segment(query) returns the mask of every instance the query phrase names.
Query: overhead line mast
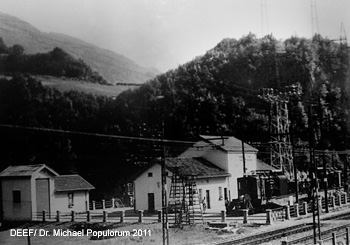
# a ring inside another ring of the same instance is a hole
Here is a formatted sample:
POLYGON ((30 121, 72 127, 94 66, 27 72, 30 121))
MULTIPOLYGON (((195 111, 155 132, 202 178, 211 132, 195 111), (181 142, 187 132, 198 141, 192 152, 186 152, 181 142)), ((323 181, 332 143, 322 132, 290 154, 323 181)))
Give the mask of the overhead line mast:
POLYGON ((320 32, 319 33, 318 17, 316 4, 316 0, 310 0, 311 10, 311 24, 312 32, 312 36, 314 36, 314 34, 319 34, 320 32))
POLYGON ((267 6, 266 0, 261 0, 261 24, 262 38, 265 35, 269 33, 268 17, 267 6))

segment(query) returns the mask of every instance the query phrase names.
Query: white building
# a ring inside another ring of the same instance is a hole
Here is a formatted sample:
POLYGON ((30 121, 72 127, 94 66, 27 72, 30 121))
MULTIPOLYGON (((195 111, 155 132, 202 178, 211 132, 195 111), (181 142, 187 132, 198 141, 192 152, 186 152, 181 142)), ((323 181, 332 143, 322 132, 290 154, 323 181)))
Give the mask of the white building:
MULTIPOLYGON (((242 141, 232 136, 214 136, 200 135, 201 140, 196 143, 180 155, 180 157, 201 157, 209 161, 223 169, 225 171, 230 174, 228 181, 228 194, 229 200, 238 198, 237 178, 243 177, 244 171, 242 141)), ((249 145, 244 142, 245 168, 245 173, 248 174, 264 171, 277 170, 257 159, 258 150, 249 145)))
MULTIPOLYGON (((182 171, 182 174, 188 176, 194 176, 200 201, 204 200, 207 209, 224 210, 225 208, 225 196, 227 200, 228 179, 229 175, 228 173, 219 167, 202 158, 193 158, 190 157, 186 158, 166 158, 167 182, 167 197, 168 201, 171 194, 172 177, 175 171, 182 171)), ((135 210, 147 210, 152 211, 157 210, 161 210, 162 206, 161 165, 156 163, 141 173, 134 181, 135 210)))
MULTIPOLYGON (((202 200, 205 198, 205 202, 208 209, 221 210, 225 210, 225 201, 238 198, 238 193, 237 178, 243 177, 244 173, 242 147, 242 141, 232 136, 210 136, 202 135, 200 140, 184 152, 177 158, 170 158, 166 159, 166 166, 168 175, 167 180, 167 187, 168 201, 171 187, 171 177, 173 173, 174 166, 179 166, 190 175, 194 175, 196 179, 198 192, 202 200)), ((154 164, 141 173, 134 181, 134 201, 136 210, 161 210, 161 166, 158 164, 154 164)), ((266 171, 277 170, 257 159, 258 150, 247 144, 244 144, 245 160, 245 173, 250 174, 262 171, 266 171)))
POLYGON ((87 211, 89 206, 89 190, 94 189, 94 187, 79 175, 60 175, 46 165, 42 164, 40 165, 10 166, 1 172, 0 176, 2 187, 2 207, 3 219, 8 221, 21 220, 31 220, 38 214, 45 210, 49 214, 57 211, 68 212, 72 211, 81 212, 87 211))

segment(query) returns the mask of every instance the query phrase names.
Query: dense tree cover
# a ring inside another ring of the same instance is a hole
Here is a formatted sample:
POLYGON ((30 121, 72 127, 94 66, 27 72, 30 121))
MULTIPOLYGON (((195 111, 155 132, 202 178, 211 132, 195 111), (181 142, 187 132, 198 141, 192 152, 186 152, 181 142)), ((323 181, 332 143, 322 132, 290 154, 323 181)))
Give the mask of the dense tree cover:
POLYGON ((123 135, 128 136, 132 135, 131 130, 138 136, 158 138, 161 130, 159 120, 156 125, 132 124, 123 116, 127 108, 123 108, 112 98, 72 91, 62 93, 57 90, 43 86, 40 82, 30 77, 16 76, 9 80, 0 78, 0 138, 2 160, 0 164, 0 170, 11 164, 37 164, 46 163, 62 174, 73 173, 77 172, 82 175, 99 189, 92 197, 103 198, 105 194, 101 189, 115 196, 115 191, 134 174, 152 160, 161 155, 161 146, 159 142, 135 141, 104 136, 105 135, 123 135), (44 132, 37 128, 45 128, 44 132), (81 132, 88 132, 88 134, 81 134, 81 132))
MULTIPOLYGON (((178 137, 188 139, 196 138, 200 134, 232 135, 253 142, 269 142, 269 121, 268 117, 270 105, 260 98, 263 88, 273 88, 276 94, 288 94, 293 93, 292 86, 297 86, 302 92, 301 96, 288 96, 290 113, 293 125, 297 147, 307 147, 309 139, 309 121, 308 114, 311 107, 313 112, 312 117, 317 149, 345 149, 349 142, 349 105, 348 101, 349 93, 349 58, 344 44, 335 42, 316 34, 312 40, 304 38, 292 37, 284 41, 278 40, 269 35, 259 39, 253 33, 238 39, 225 39, 206 54, 157 77, 137 90, 121 94, 118 99, 122 100, 130 108, 142 106, 155 107, 157 96, 162 95, 166 98, 157 104, 165 111, 166 136, 171 137, 178 137)), ((134 117, 134 121, 146 120, 144 114, 140 113, 133 115, 134 111, 129 113, 134 117)))
POLYGON ((24 48, 20 45, 16 44, 9 48, 6 45, 0 37, 0 73, 26 73, 36 75, 48 75, 60 77, 63 76, 71 78, 77 78, 86 80, 90 82, 108 85, 109 83, 95 71, 92 70, 83 60, 75 58, 58 47, 54 48, 51 52, 34 54, 30 55, 24 53, 24 48))
MULTIPOLYGON (((62 93, 45 87, 39 82, 29 77, 15 77, 10 80, 0 80, 0 123, 5 124, 103 134, 153 138, 158 139, 162 137, 162 120, 166 139, 197 140, 199 134, 232 135, 250 142, 269 142, 269 104, 260 98, 262 88, 271 88, 282 94, 289 90, 291 85, 298 85, 302 92, 300 97, 290 96, 290 109, 297 147, 301 148, 308 146, 310 124, 308 114, 311 107, 314 112, 312 116, 317 149, 340 150, 346 149, 349 142, 349 105, 348 101, 349 89, 349 65, 348 56, 343 45, 317 35, 312 40, 296 37, 292 37, 284 41, 277 40, 270 35, 260 39, 251 34, 238 39, 225 39, 204 55, 156 77, 137 89, 127 91, 114 98, 103 97, 80 93, 74 91, 62 93)), ((116 185, 123 183, 142 167, 154 159, 162 156, 162 148, 160 142, 127 140, 118 138, 89 135, 30 130, 0 126, 2 136, 0 140, 4 147, 0 151, 4 159, 2 168, 11 163, 47 163, 62 173, 69 173, 77 171, 98 187, 114 189, 116 185)), ((183 144, 167 144, 166 155, 175 155, 187 146, 183 144)), ((20 47, 12 47, 10 52, 0 41, 0 49, 27 59, 20 47)), ((308 155, 299 155, 298 168, 308 168, 308 155)), ((64 52, 56 49, 48 55, 57 56, 67 56, 64 52)), ((345 159, 336 157, 338 163, 345 159)), ((15 61, 22 62, 20 58, 15 61)))

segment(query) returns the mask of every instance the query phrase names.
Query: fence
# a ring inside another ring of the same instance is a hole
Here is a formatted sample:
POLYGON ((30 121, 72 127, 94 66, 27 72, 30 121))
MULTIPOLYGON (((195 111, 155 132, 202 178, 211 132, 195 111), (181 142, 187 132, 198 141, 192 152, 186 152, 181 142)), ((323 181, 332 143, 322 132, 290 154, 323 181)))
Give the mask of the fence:
POLYGON ((117 198, 113 198, 109 200, 93 201, 92 200, 89 204, 89 210, 97 210, 101 209, 118 208, 123 207, 125 206, 121 200, 122 199, 117 198))
POLYGON ((71 212, 62 212, 58 211, 54 212, 49 212, 45 211, 33 213, 32 216, 32 220, 37 221, 49 222, 47 221, 65 222, 69 221, 76 222, 109 222, 132 223, 150 223, 161 222, 161 210, 156 213, 144 213, 144 211, 132 212, 134 211, 126 211, 119 211, 108 213, 107 211, 99 212, 90 211, 78 213, 73 211, 71 212))
MULTIPOLYGON (((133 223, 140 222, 148 223, 161 222, 161 211, 152 213, 141 211, 128 210, 124 211, 114 211, 110 209, 108 213, 104 208, 114 208, 114 199, 108 201, 94 202, 91 203, 94 209, 86 212, 61 212, 59 211, 51 213, 45 211, 32 214, 32 220, 45 221, 69 221, 106 222, 118 222, 133 223)), ((282 207, 275 209, 268 209, 265 213, 250 215, 248 214, 248 210, 240 210, 244 217, 228 217, 225 211, 221 211, 221 213, 210 213, 206 212, 203 218, 204 222, 215 222, 219 221, 224 222, 236 222, 249 223, 272 224, 277 221, 282 221, 290 219, 292 217, 298 217, 301 215, 306 215, 312 212, 312 203, 301 202, 301 203, 282 207)), ((329 207, 333 208, 340 207, 349 203, 349 196, 343 193, 336 196, 329 196, 329 207)), ((320 207, 325 208, 325 204, 324 200, 320 199, 319 200, 320 207)), ((172 219, 171 214, 168 219, 172 219)))

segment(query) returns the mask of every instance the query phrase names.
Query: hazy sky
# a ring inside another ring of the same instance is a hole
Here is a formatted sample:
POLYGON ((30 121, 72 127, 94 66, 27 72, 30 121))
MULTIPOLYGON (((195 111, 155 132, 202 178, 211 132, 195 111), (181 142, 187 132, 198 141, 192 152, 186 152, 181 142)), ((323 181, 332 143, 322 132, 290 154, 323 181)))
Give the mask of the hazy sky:
MULTIPOLYGON (((17 17, 28 22, 44 32, 57 32, 73 36, 124 55, 142 66, 154 67, 162 71, 175 68, 212 48, 224 38, 239 38, 251 32, 260 37, 264 34, 271 33, 278 39, 284 39, 294 35, 306 37, 311 37, 312 29, 311 0, 0 0, 0 11, 17 17), (262 22, 262 9, 266 9, 264 16, 268 21, 262 22)), ((319 31, 322 35, 334 39, 339 39, 341 23, 343 23, 349 38, 350 18, 350 0, 315 0, 317 4, 317 11, 319 31)))

